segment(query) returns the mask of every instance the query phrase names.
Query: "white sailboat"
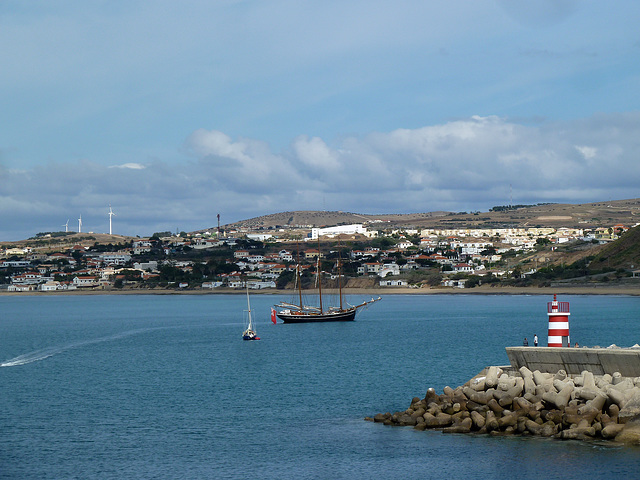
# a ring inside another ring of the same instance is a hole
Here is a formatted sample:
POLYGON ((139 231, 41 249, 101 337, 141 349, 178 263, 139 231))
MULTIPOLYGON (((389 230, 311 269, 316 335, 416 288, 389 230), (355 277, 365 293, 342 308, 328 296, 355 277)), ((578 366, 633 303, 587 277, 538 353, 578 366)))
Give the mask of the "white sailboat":
POLYGON ((247 326, 242 335, 243 340, 260 340, 260 337, 258 337, 253 326, 252 321, 251 309, 249 295, 248 286, 246 290, 247 294, 248 316, 248 322, 247 326))

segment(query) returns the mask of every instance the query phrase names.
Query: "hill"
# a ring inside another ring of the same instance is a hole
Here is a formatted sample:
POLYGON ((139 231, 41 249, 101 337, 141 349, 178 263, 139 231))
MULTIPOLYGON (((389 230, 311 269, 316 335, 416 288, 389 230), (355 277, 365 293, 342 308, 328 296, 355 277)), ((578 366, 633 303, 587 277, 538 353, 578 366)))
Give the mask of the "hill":
POLYGON ((441 228, 493 228, 558 227, 591 228, 621 224, 627 226, 633 226, 640 221, 640 199, 630 199, 583 204, 543 204, 511 207, 507 206, 495 207, 490 212, 438 212, 395 214, 363 214, 338 211, 294 211, 277 213, 253 218, 226 225, 225 228, 273 228, 279 226, 309 225, 319 227, 353 223, 384 223, 390 227, 441 228))
POLYGON ((598 271, 616 269, 636 269, 640 268, 640 225, 628 230, 617 240, 605 246, 593 259, 589 264, 589 271, 598 271))
POLYGON ((0 245, 4 247, 32 247, 44 252, 51 250, 59 251, 59 250, 73 247, 74 245, 91 246, 97 243, 102 245, 126 243, 135 238, 126 236, 95 233, 57 232, 57 235, 37 237, 24 240, 7 242, 0 242, 0 245))

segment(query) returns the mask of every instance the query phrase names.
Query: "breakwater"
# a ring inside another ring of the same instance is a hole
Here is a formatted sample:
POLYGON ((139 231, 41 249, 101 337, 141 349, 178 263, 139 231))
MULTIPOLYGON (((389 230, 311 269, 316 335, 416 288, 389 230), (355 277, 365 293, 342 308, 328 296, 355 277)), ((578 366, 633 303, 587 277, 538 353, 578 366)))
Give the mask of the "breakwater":
POLYGON ((620 372, 597 374, 587 369, 574 376, 562 368, 554 372, 529 369, 526 365, 518 365, 514 358, 510 357, 515 364, 506 367, 492 366, 486 368, 463 385, 454 389, 448 386, 439 394, 431 387, 423 398, 414 397, 406 410, 393 413, 379 413, 369 420, 393 426, 410 426, 418 430, 435 429, 447 433, 474 433, 496 435, 536 435, 563 439, 586 440, 604 439, 631 444, 640 445, 640 377, 623 376, 620 372))

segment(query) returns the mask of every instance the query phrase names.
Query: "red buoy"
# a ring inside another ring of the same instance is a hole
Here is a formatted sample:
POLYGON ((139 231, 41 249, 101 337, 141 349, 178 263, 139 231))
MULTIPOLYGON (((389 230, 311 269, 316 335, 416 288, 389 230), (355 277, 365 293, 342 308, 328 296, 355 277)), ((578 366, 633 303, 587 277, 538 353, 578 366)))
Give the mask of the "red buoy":
POLYGON ((570 347, 569 326, 569 322, 568 318, 570 314, 569 309, 569 302, 558 302, 557 297, 554 293, 554 297, 552 302, 548 302, 548 315, 549 319, 548 336, 548 347, 570 347))

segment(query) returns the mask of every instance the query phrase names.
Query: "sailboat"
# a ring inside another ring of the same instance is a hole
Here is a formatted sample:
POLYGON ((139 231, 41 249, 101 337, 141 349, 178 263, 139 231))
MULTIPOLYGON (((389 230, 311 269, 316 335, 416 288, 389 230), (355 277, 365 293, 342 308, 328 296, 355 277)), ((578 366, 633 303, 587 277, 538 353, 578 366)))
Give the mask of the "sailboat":
POLYGON ((248 316, 248 322, 247 327, 244 331, 242 335, 243 340, 260 340, 260 337, 258 337, 253 326, 252 321, 251 308, 250 304, 248 286, 246 290, 247 294, 248 316))
POLYGON ((276 309, 272 309, 272 322, 274 319, 274 314, 285 323, 305 323, 320 322, 343 321, 354 321, 358 310, 381 299, 380 297, 359 304, 354 306, 346 304, 343 299, 342 290, 341 262, 338 258, 338 267, 339 305, 326 308, 323 305, 322 285, 320 267, 320 256, 318 256, 316 272, 317 277, 318 297, 318 305, 308 305, 303 302, 302 290, 300 278, 300 264, 296 264, 296 272, 295 272, 298 296, 298 303, 293 303, 281 302, 275 305, 276 309))

